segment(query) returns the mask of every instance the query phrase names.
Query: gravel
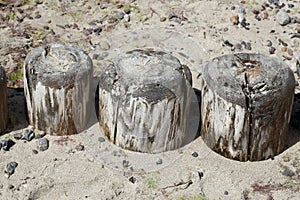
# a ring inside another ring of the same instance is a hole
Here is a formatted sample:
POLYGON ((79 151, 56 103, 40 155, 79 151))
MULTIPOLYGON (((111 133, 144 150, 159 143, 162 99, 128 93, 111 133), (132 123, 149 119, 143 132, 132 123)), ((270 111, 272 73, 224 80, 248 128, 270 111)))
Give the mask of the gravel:
POLYGON ((276 20, 280 25, 284 26, 290 23, 291 19, 289 15, 284 11, 283 10, 279 10, 276 15, 276 20))

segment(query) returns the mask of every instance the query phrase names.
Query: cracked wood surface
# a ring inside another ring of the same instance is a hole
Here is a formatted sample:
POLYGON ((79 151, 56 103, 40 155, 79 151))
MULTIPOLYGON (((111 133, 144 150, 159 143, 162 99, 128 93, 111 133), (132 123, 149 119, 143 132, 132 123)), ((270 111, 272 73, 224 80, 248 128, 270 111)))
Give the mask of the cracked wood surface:
POLYGON ((4 70, 0 65, 0 133, 4 132, 7 126, 8 118, 8 107, 7 92, 6 79, 6 75, 4 70))
POLYGON ((190 97, 192 90, 191 85, 191 74, 188 68, 180 63, 178 59, 171 55, 160 51, 140 50, 133 50, 118 57, 113 64, 105 68, 102 72, 99 83, 99 110, 98 115, 100 126, 110 141, 123 148, 135 151, 151 153, 157 153, 178 148, 184 144, 186 129, 186 121, 189 110, 190 101, 190 97))
POLYGON ((205 66, 203 73, 201 86, 202 96, 201 114, 202 120, 202 136, 206 144, 213 150, 226 157, 243 161, 251 161, 267 159, 276 155, 284 150, 287 136, 290 117, 294 94, 295 82, 294 76, 291 70, 282 62, 274 58, 265 56, 258 54, 252 54, 238 53, 240 54, 228 55, 215 58, 205 66))
POLYGON ((53 44, 39 47, 31 51, 27 56, 24 65, 24 91, 26 99, 29 119, 30 124, 36 128, 45 131, 50 134, 55 135, 68 135, 80 132, 85 126, 88 120, 90 109, 90 104, 91 98, 90 84, 92 77, 92 62, 88 55, 78 48, 70 45, 53 44))

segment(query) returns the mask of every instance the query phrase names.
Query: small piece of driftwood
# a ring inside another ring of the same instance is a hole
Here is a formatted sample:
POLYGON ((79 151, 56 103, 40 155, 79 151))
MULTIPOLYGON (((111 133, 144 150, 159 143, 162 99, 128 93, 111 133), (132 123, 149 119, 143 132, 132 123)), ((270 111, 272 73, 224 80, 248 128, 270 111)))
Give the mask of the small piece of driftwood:
POLYGON ((191 85, 191 73, 187 66, 181 64, 178 59, 171 55, 160 51, 142 50, 138 49, 120 55, 112 64, 104 68, 101 74, 99 84, 99 110, 98 115, 100 126, 109 140, 122 148, 134 151, 150 153, 157 153, 178 148, 184 143, 186 131, 186 122, 187 114, 190 108, 189 96, 192 91, 191 85))
POLYGON ((293 73, 287 65, 276 58, 257 54, 252 54, 241 53, 232 55, 226 55, 212 59, 204 68, 202 76, 201 92, 202 100, 201 108, 202 126, 202 130, 201 134, 204 141, 211 149, 228 158, 244 161, 255 161, 267 159, 277 155, 283 151, 285 146, 287 137, 295 86, 295 81, 293 73))
POLYGON ((6 74, 4 68, 0 66, 0 134, 4 132, 6 130, 8 119, 8 106, 7 91, 6 74))
POLYGON ((93 73, 92 62, 89 56, 79 48, 71 45, 57 44, 50 44, 33 49, 26 57, 24 65, 24 89, 27 105, 29 121, 36 129, 42 130, 52 135, 68 135, 77 133, 83 130, 87 123, 90 113, 91 95, 90 86, 93 73))

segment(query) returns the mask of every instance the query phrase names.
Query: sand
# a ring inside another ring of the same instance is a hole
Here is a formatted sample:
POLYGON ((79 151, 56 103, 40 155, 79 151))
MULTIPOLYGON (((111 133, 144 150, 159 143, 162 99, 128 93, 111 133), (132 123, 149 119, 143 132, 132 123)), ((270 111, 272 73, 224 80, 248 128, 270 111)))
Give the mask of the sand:
MULTIPOLYGON (((260 10, 263 1, 248 0, 244 1, 215 0, 159 1, 82 1, 32 1, 11 2, 4 6, 9 1, 2 0, 0 24, 0 64, 5 68, 8 75, 10 120, 8 131, 0 137, 0 140, 10 138, 17 143, 8 151, 0 150, 0 199, 189 199, 300 199, 300 135, 299 130, 291 126, 288 144, 285 151, 272 159, 256 162, 240 162, 227 159, 210 150, 200 137, 180 149, 158 154, 142 154, 121 149, 107 141, 99 141, 100 137, 105 138, 98 125, 95 113, 91 113, 91 120, 85 131, 76 135, 59 137, 46 135, 50 142, 48 150, 34 154, 32 150, 38 150, 37 139, 27 142, 13 139, 13 133, 21 133, 26 129, 31 128, 27 121, 25 112, 21 69, 26 55, 32 48, 49 43, 58 42, 75 44, 85 50, 94 61, 95 87, 101 68, 109 63, 118 53, 135 48, 148 48, 170 52, 179 58, 181 62, 189 66, 193 74, 193 88, 199 87, 198 76, 206 62, 217 56, 238 52, 260 53, 276 57, 287 63, 295 73, 298 82, 296 62, 299 57, 300 40, 296 37, 292 38, 290 34, 299 32, 299 24, 291 23, 285 26, 278 25, 275 18, 276 6, 272 5, 273 9, 267 8, 268 17, 260 21, 256 20, 252 10, 260 10), (250 24, 247 29, 233 24, 230 20, 231 16, 237 15, 237 9, 231 10, 234 5, 244 6, 246 21, 250 24), (6 165, 12 161, 19 163, 14 174, 7 178, 4 172, 6 165), (131 10, 128 16, 121 19, 114 17, 116 12, 124 11, 131 10), (274 54, 270 55, 267 39, 276 50, 274 54), (242 41, 251 43, 251 49, 242 45, 242 41), (227 40, 234 45, 235 49, 225 44, 227 40), (156 164, 158 159, 162 159, 162 164, 156 164), (286 48, 280 40, 287 44, 286 48), (195 151, 199 156, 193 156, 195 151), (17 6, 21 2, 25 4, 17 6)), ((299 16, 299 1, 283 1, 286 5, 281 10, 290 10, 290 17, 299 16), (295 4, 293 8, 287 8, 289 3, 295 4)), ((42 134, 42 131, 35 130, 35 134, 42 134)))

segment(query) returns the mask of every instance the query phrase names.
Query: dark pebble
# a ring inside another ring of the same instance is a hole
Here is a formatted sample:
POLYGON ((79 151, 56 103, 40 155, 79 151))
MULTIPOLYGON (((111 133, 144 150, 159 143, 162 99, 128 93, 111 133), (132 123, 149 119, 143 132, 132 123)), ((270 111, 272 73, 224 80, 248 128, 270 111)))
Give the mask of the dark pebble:
POLYGON ((20 133, 16 133, 14 134, 13 135, 14 139, 19 140, 22 138, 22 134, 20 133))
POLYGON ((14 185, 10 184, 9 183, 8 189, 10 190, 14 189, 14 185))
POLYGON ((100 27, 96 28, 92 31, 98 35, 102 32, 102 28, 100 27))
POLYGON ((80 144, 76 145, 75 149, 78 151, 83 151, 84 149, 84 145, 80 144))
POLYGON ((229 194, 228 191, 224 191, 224 195, 228 195, 229 194))
POLYGON ((257 15, 261 12, 258 10, 252 10, 252 13, 256 15, 257 15))
POLYGON ((68 29, 72 27, 68 24, 67 24, 63 26, 65 27, 63 28, 68 29))
POLYGON ((48 26, 44 26, 42 27, 46 30, 49 30, 51 28, 48 26))
POLYGON ((288 4, 288 8, 293 8, 294 6, 294 4, 288 4))
POLYGON ((163 162, 161 158, 158 158, 156 162, 157 165, 161 165, 163 162))
POLYGON ((291 169, 287 168, 286 167, 282 173, 282 175, 290 177, 294 176, 295 174, 291 169))
POLYGON ((261 21, 261 17, 257 15, 256 14, 255 18, 257 21, 261 21))
POLYGON ((2 140, 0 143, 0 151, 1 149, 1 148, 6 151, 10 151, 8 150, 16 143, 10 139, 6 140, 2 140))
POLYGON ((197 152, 193 152, 192 155, 194 157, 198 157, 198 153, 197 152))
POLYGON ((129 178, 129 181, 134 184, 136 182, 136 178, 132 176, 132 177, 129 178))
POLYGON ((223 43, 224 45, 229 47, 233 47, 233 44, 231 43, 227 40, 226 39, 223 43))
POLYGON ((26 129, 23 134, 21 139, 23 140, 30 141, 35 137, 35 135, 34 131, 30 129, 26 129))
POLYGON ((130 9, 126 8, 123 10, 125 14, 130 14, 131 10, 130 12, 130 9))
POLYGON ((276 50, 276 48, 272 46, 269 48, 269 53, 272 54, 274 54, 276 50))
POLYGON ((40 151, 44 151, 48 149, 49 147, 49 140, 46 138, 41 138, 38 140, 38 144, 40 151))
POLYGON ((39 14, 35 16, 35 19, 37 19, 41 18, 41 15, 39 14))
POLYGON ((275 33, 275 30, 270 30, 270 33, 275 33))
POLYGON ((103 142, 105 142, 105 138, 101 137, 100 138, 99 136, 98 141, 102 143, 103 142))
POLYGON ((199 172, 198 170, 198 175, 201 181, 202 177, 203 179, 204 173, 203 172, 199 172))
POLYGON ((38 154, 38 151, 35 149, 32 150, 33 154, 38 154))
POLYGON ((278 41, 279 43, 286 47, 289 45, 281 39, 279 37, 278 41))
POLYGON ((128 160, 123 160, 122 164, 124 165, 122 166, 126 168, 129 167, 129 165, 130 165, 128 160))
POLYGON ((8 176, 8 177, 12 175, 13 173, 14 175, 15 170, 18 165, 18 163, 16 162, 11 162, 7 164, 5 172, 8 176))
POLYGON ((251 50, 252 49, 251 44, 252 43, 248 42, 243 41, 241 42, 242 46, 245 46, 243 47, 247 50, 251 50))
POLYGON ((266 42, 266 46, 269 47, 273 46, 272 45, 272 44, 271 40, 267 40, 266 42))

